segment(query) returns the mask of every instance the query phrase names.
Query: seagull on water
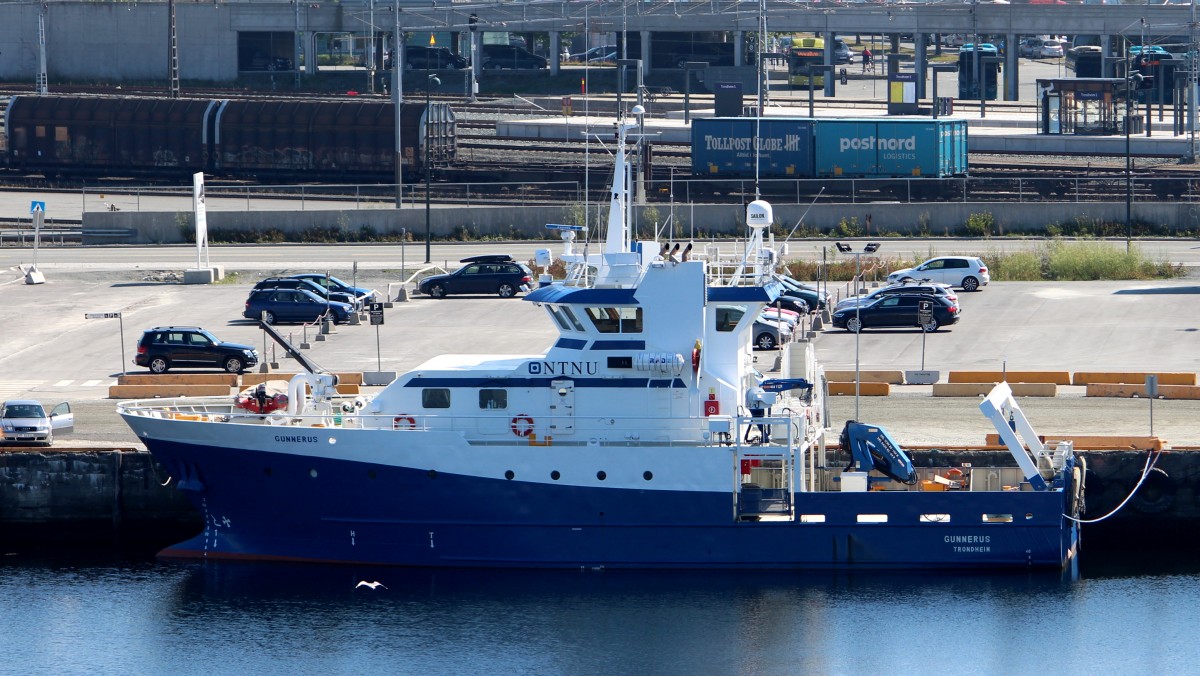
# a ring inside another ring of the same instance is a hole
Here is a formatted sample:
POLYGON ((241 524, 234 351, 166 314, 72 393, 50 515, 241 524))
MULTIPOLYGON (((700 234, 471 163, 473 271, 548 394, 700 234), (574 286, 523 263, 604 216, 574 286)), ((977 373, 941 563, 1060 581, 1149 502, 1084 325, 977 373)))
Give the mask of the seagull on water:
POLYGON ((368 581, 364 580, 357 583, 356 588, 367 587, 375 590, 381 587, 387 589, 386 585, 378 581, 368 581))

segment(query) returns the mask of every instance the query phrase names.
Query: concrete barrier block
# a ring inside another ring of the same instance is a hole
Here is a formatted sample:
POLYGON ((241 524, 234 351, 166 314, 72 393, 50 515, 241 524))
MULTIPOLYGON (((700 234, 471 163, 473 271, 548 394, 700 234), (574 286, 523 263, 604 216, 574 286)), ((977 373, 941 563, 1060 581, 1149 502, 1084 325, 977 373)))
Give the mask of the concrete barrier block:
MULTIPOLYGON (((1046 434, 1037 436, 1042 443, 1061 441, 1072 441, 1076 450, 1106 450, 1119 449, 1160 450, 1165 446, 1158 436, 1116 435, 1112 436, 1098 435, 1046 434)), ((985 438, 986 445, 993 446, 1004 444, 997 433, 988 433, 985 438)))
POLYGON ((1067 371, 988 371, 951 371, 948 375, 948 383, 981 383, 1006 381, 1011 384, 1016 383, 1050 383, 1058 385, 1071 385, 1071 374, 1067 371))
POLYGON ((984 396, 994 387, 994 383, 958 383, 949 382, 945 383, 934 383, 932 386, 932 396, 939 397, 969 397, 984 396))
MULTIPOLYGON (((934 383, 932 396, 955 397, 986 396, 995 386, 997 382, 965 383, 934 383)), ((1057 393, 1057 385, 1053 383, 1009 383, 1013 396, 1040 397, 1054 397, 1057 393)))
MULTIPOLYGON (((895 385, 900 385, 904 383, 904 373, 900 370, 859 370, 859 380, 863 383, 887 383, 895 385)), ((826 378, 831 382, 854 382, 856 378, 854 370, 826 370, 826 378)))
POLYGON ((1010 387, 1014 396, 1035 397, 1054 397, 1057 393, 1057 384, 1051 383, 1033 382, 1035 383, 1010 383, 1010 387))
POLYGON ((167 373, 165 374, 126 374, 118 377, 118 385, 215 385, 236 386, 238 382, 238 375, 230 373, 205 373, 201 374, 167 373))
POLYGON ((1196 373, 1188 372, 1074 372, 1072 383, 1076 385, 1105 384, 1133 384, 1144 385, 1147 374, 1153 374, 1158 376, 1160 386, 1165 385, 1193 386, 1197 384, 1196 373))
MULTIPOLYGON (((1113 383, 1091 383, 1086 386, 1085 394, 1089 397, 1147 397, 1146 389, 1144 384, 1113 383)), ((1160 385, 1158 389, 1159 398, 1164 399, 1196 400, 1200 398, 1200 386, 1174 385, 1160 385)))
MULTIPOLYGON (((886 396, 890 394, 890 384, 885 382, 871 382, 861 381, 858 389, 860 396, 886 396)), ((828 382, 829 395, 834 396, 854 396, 856 389, 856 382, 828 382)))
POLYGON ((141 399, 213 396, 231 396, 236 392, 235 388, 221 385, 114 385, 109 387, 109 398, 116 399, 141 399))

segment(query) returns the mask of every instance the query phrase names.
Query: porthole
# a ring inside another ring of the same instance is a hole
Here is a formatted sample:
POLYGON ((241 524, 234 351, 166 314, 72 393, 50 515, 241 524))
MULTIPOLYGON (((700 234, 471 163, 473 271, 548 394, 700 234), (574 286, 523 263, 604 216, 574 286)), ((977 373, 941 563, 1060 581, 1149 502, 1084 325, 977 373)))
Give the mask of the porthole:
POLYGON ((265 468, 264 469, 264 474, 267 476, 272 476, 272 468, 268 467, 267 467, 265 468))
POLYGON ((507 480, 511 480, 515 478, 515 473, 511 470, 507 470, 504 475, 507 480))
POLYGON ((551 479, 556 481, 560 479, 561 475, 559 471, 555 470, 556 471, 552 471, 550 475, 551 479))
POLYGON ((314 467, 312 470, 311 468, 309 473, 311 478, 316 478, 318 477, 318 473, 316 469, 314 467))
POLYGON ((334 445, 337 443, 337 439, 333 437, 329 437, 331 438, 328 438, 328 444, 330 445, 334 445))
POLYGON ((644 471, 643 476, 644 480, 649 481, 653 480, 653 475, 651 471, 644 471))
POLYGON ((375 470, 368 470, 367 474, 368 478, 372 479, 376 479, 377 478, 377 474, 375 470))
POLYGON ((437 477, 437 471, 432 469, 427 472, 429 473, 428 474, 429 478, 434 479, 437 477))
POLYGON ((596 476, 598 480, 602 481, 606 479, 606 472, 602 470, 597 472, 596 476))

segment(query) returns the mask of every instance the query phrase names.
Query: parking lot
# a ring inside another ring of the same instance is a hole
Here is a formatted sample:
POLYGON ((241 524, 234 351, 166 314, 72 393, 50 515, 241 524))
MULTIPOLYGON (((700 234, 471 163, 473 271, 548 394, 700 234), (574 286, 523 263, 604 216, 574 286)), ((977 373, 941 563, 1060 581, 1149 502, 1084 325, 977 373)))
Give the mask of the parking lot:
MULTIPOLYGON (((8 312, 0 353, 0 399, 27 397, 51 405, 66 399, 83 406, 82 424, 104 418, 115 439, 125 437, 105 396, 123 367, 130 373, 148 372, 131 364, 137 339, 146 327, 198 324, 225 340, 255 345, 270 362, 272 349, 255 323, 240 317, 245 298, 254 281, 268 272, 243 271, 237 284, 188 286, 132 271, 58 271, 46 285, 25 286, 10 270, 0 281, 0 295, 8 312), (122 319, 85 319, 85 313, 121 312, 122 319)), ((1186 279, 1154 282, 993 283, 978 293, 959 293, 964 315, 959 323, 925 336, 925 368, 945 372, 956 369, 1174 371, 1200 371, 1200 319, 1194 311, 1200 283, 1186 279)), ((490 296, 464 296, 438 300, 417 296, 386 311, 384 325, 378 328, 379 358, 373 325, 341 326, 322 343, 310 329, 308 356, 329 371, 407 371, 429 358, 447 352, 487 354, 534 354, 543 352, 557 335, 540 308, 524 301, 490 296)), ((922 333, 917 329, 864 331, 858 342, 862 369, 916 369, 921 367, 922 333)), ((816 337, 818 359, 828 369, 854 369, 855 334, 829 329, 816 337)), ((908 420, 921 405, 935 419, 961 407, 969 419, 979 417, 972 402, 931 401, 925 393, 894 415, 908 420)), ((1132 410, 1134 420, 1144 420, 1144 401, 1098 402, 1081 413, 1091 427, 1114 424, 1096 410, 1100 405, 1132 410)), ((1159 403, 1160 426, 1165 424, 1174 409, 1183 421, 1195 420, 1196 402, 1159 403)), ((397 279, 384 270, 359 272, 358 284, 383 289, 397 279)), ((834 398, 835 420, 848 404, 853 412, 853 398, 834 398)), ((874 401, 863 409, 876 412, 899 404, 874 401)), ((279 359, 284 373, 298 370, 290 360, 279 359)), ((301 326, 283 326, 300 343, 301 326)), ((348 279, 347 271, 335 268, 330 272, 348 279)), ((1056 407, 1066 404, 1038 402, 1032 405, 1056 407)))

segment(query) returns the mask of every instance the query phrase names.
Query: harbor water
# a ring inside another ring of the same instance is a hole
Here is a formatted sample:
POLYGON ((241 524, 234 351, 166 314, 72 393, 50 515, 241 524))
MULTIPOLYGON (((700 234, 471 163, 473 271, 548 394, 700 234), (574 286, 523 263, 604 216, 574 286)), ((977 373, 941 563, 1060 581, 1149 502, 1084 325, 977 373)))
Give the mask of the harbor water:
POLYGON ((161 563, 148 557, 88 559, 9 553, 0 560, 0 674, 22 674, 864 674, 947 673, 978 674, 1138 674, 1197 673, 1200 649, 1194 630, 1200 617, 1200 561, 1144 554, 1120 562, 1107 553, 1102 564, 1083 565, 1073 573, 972 574, 619 571, 471 571, 233 563, 161 563), (362 581, 383 583, 374 590, 357 584, 362 581))

